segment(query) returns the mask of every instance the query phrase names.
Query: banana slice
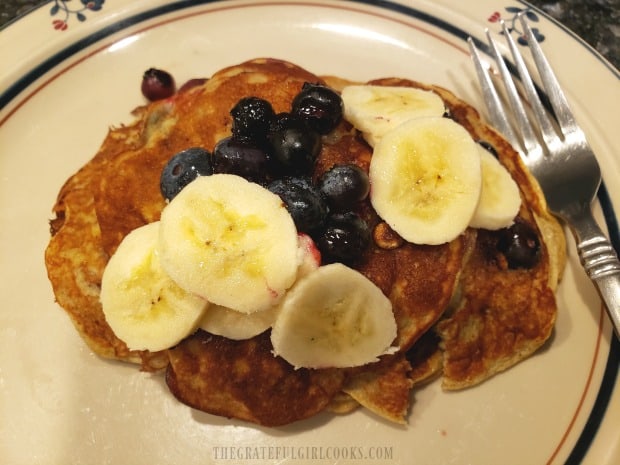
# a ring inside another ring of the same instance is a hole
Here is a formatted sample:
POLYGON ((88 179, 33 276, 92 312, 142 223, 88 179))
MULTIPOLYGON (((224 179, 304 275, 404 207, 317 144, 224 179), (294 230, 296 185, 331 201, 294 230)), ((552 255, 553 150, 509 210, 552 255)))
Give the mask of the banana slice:
MULTIPOLYGON (((268 309, 248 314, 217 305, 211 305, 200 322, 200 327, 206 331, 215 334, 234 340, 242 340, 251 338, 262 333, 274 324, 280 306, 273 306, 268 309)), ((318 268, 320 263, 320 254, 313 240, 307 234, 298 234, 298 265, 297 280, 302 278, 318 268)))
POLYGON ((341 95, 344 105, 344 117, 359 131, 373 148, 385 134, 404 122, 414 118, 433 116, 442 116, 446 109, 443 101, 435 92, 414 88, 390 86, 366 85, 353 85, 343 88, 341 95))
POLYGON ((518 213, 521 205, 521 200, 518 186, 504 166, 490 153, 478 145, 481 160, 482 180, 482 188, 479 202, 470 223, 470 227, 495 230, 510 226, 518 213))
POLYGON ((478 146, 464 128, 448 118, 430 117, 409 120, 386 134, 374 149, 369 171, 371 186, 370 200, 377 213, 400 235, 409 242, 420 244, 439 244, 451 241, 463 232, 470 223, 479 200, 481 189, 481 165, 478 146))
POLYGON ((339 263, 335 263, 320 267, 299 281, 287 294, 281 303, 280 310, 272 329, 271 339, 275 355, 279 355, 297 368, 350 367, 377 361, 379 356, 398 349, 390 346, 396 336, 396 325, 390 301, 377 286, 360 273, 339 263))
POLYGON ((212 334, 220 335, 229 339, 238 340, 242 340, 249 339, 264 332, 274 324, 279 306, 273 306, 269 309, 248 314, 217 305, 211 305, 204 315, 199 324, 200 328, 212 334))
POLYGON ((182 289, 168 277, 161 267, 156 249, 159 232, 159 222, 154 222, 136 229, 126 236, 106 266, 102 279, 100 297, 105 318, 117 337, 124 341, 131 350, 144 350, 157 351, 172 347, 195 330, 209 303, 203 299, 182 289))
POLYGON ((206 299, 211 303, 246 313, 265 310, 277 303, 296 278, 298 246, 297 232, 292 218, 279 197, 257 184, 249 182, 239 176, 227 174, 216 174, 199 177, 184 188, 163 210, 161 218, 159 249, 163 268, 179 286, 206 299))

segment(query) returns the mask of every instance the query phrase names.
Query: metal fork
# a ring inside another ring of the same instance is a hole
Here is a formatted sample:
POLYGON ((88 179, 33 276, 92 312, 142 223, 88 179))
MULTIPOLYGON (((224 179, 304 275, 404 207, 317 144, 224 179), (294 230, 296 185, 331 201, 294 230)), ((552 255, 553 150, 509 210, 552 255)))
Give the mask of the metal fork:
POLYGON ((566 223, 574 235, 580 260, 587 274, 597 287, 616 332, 620 336, 620 263, 614 249, 594 219, 591 207, 601 183, 601 174, 599 166, 582 130, 576 122, 557 80, 542 50, 524 16, 520 13, 519 18, 540 78, 553 110, 553 122, 541 101, 519 50, 503 22, 502 28, 519 74, 526 100, 530 110, 526 110, 519 93, 496 43, 487 28, 486 33, 490 48, 505 89, 510 108, 505 108, 491 78, 488 67, 484 65, 472 38, 468 42, 484 98, 492 123, 520 153, 525 163, 540 185, 546 198, 550 211, 566 223))

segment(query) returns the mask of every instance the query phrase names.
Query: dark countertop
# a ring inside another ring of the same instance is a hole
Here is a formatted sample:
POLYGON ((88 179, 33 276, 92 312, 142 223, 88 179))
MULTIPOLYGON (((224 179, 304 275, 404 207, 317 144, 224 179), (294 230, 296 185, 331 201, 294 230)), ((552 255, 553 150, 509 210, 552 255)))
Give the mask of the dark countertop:
POLYGON ((528 0, 531 4, 539 8, 575 33, 592 46, 618 69, 620 69, 620 0, 528 0))
MULTIPOLYGON (((530 0, 531 4, 547 13, 583 39, 611 62, 616 68, 620 70, 620 0, 530 0)), ((0 0, 0 27, 18 15, 27 11, 44 2, 33 0, 0 0)))

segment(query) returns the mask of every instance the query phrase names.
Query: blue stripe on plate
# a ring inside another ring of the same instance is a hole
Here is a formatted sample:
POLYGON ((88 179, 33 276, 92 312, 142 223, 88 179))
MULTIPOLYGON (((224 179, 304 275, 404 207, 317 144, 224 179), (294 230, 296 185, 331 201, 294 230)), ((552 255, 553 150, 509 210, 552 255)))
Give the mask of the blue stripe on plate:
MULTIPOLYGON (((611 397, 614 390, 620 364, 620 340, 612 334, 612 339, 606 367, 604 373, 595 402, 583 430, 566 462, 566 465, 577 465, 581 464, 600 426, 611 397)), ((598 198, 601 205, 610 235, 610 240, 616 251, 620 250, 620 235, 617 218, 614 212, 610 196, 604 183, 599 188, 598 198)))
MULTIPOLYGON (((223 2, 227 0, 182 0, 158 7, 124 19, 95 32, 85 37, 46 59, 19 79, 0 95, 0 111, 21 92, 36 80, 54 67, 75 54, 104 38, 124 29, 139 23, 168 13, 197 5, 223 2)), ((620 364, 620 343, 617 338, 613 338, 604 374, 596 399, 585 426, 565 464, 578 465, 585 456, 600 426, 614 390, 620 364)), ((448 22, 415 8, 384 0, 345 0, 349 2, 374 6, 412 17, 432 25, 463 41, 468 38, 470 34, 448 22)), ((616 217, 611 200, 604 183, 598 195, 614 248, 620 251, 620 234, 616 217)), ((591 47, 573 33, 542 11, 537 9, 537 13, 545 17, 563 30, 593 54, 614 74, 618 77, 618 71, 614 69, 591 47)), ((474 37, 477 48, 488 54, 489 49, 487 43, 474 37)), ((529 3, 521 2, 528 7, 532 7, 529 3)))

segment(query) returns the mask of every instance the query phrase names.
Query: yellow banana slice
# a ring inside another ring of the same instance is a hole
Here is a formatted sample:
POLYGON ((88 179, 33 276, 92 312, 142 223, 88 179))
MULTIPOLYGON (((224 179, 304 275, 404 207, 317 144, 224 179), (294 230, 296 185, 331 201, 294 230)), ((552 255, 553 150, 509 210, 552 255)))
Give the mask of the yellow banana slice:
POLYGON ((391 86, 365 85, 352 85, 343 88, 341 95, 344 103, 344 116, 353 126, 361 132, 368 143, 374 147, 387 132, 408 120, 415 118, 433 116, 442 116, 446 110, 443 100, 433 92, 415 88, 391 86))
POLYGON ((108 263, 103 274, 100 297, 104 314, 108 323, 116 335, 132 350, 144 350, 157 351, 172 347, 195 330, 209 303, 203 299, 182 289, 168 277, 161 267, 156 249, 159 232, 159 224, 155 222, 136 229, 125 237, 108 263))
POLYGON ((480 199, 470 223, 470 227, 495 230, 510 226, 518 213, 521 205, 521 200, 518 186, 504 166, 488 151, 479 146, 478 150, 481 159, 482 185, 480 199))
POLYGON ((265 310, 277 303, 288 288, 294 283, 297 272, 298 238, 293 220, 279 197, 257 184, 249 182, 239 176, 227 174, 217 174, 198 178, 185 187, 163 210, 161 218, 159 249, 163 268, 181 287, 204 298, 211 303, 246 313, 265 310))
POLYGON ((471 221, 481 193, 481 165, 478 146, 464 128, 452 120, 440 117, 413 118, 385 134, 374 150, 370 165, 369 174, 371 185, 370 199, 375 210, 396 232, 409 242, 420 244, 439 244, 451 241, 463 232, 471 221))
MULTIPOLYGON (((262 333, 274 324, 280 306, 273 306, 265 310, 247 314, 217 305, 211 305, 200 322, 200 327, 206 331, 215 334, 234 340, 241 340, 248 339, 262 333)), ((312 239, 307 234, 298 234, 298 268, 297 279, 300 279, 317 269, 320 263, 320 254, 312 239)))
POLYGON ((212 304, 206 312, 199 324, 200 328, 212 334, 220 335, 229 339, 238 340, 242 340, 249 339, 264 332, 272 326, 276 318, 278 306, 273 306, 268 309, 248 314, 217 305, 212 304))
POLYGON ((390 301, 377 286, 360 273, 339 263, 335 263, 320 267, 299 281, 287 294, 281 303, 279 312, 272 329, 271 339, 275 355, 280 356, 296 367, 318 368, 329 367, 347 367, 358 366, 377 361, 379 356, 398 350, 391 345, 396 336, 396 325, 390 301))

